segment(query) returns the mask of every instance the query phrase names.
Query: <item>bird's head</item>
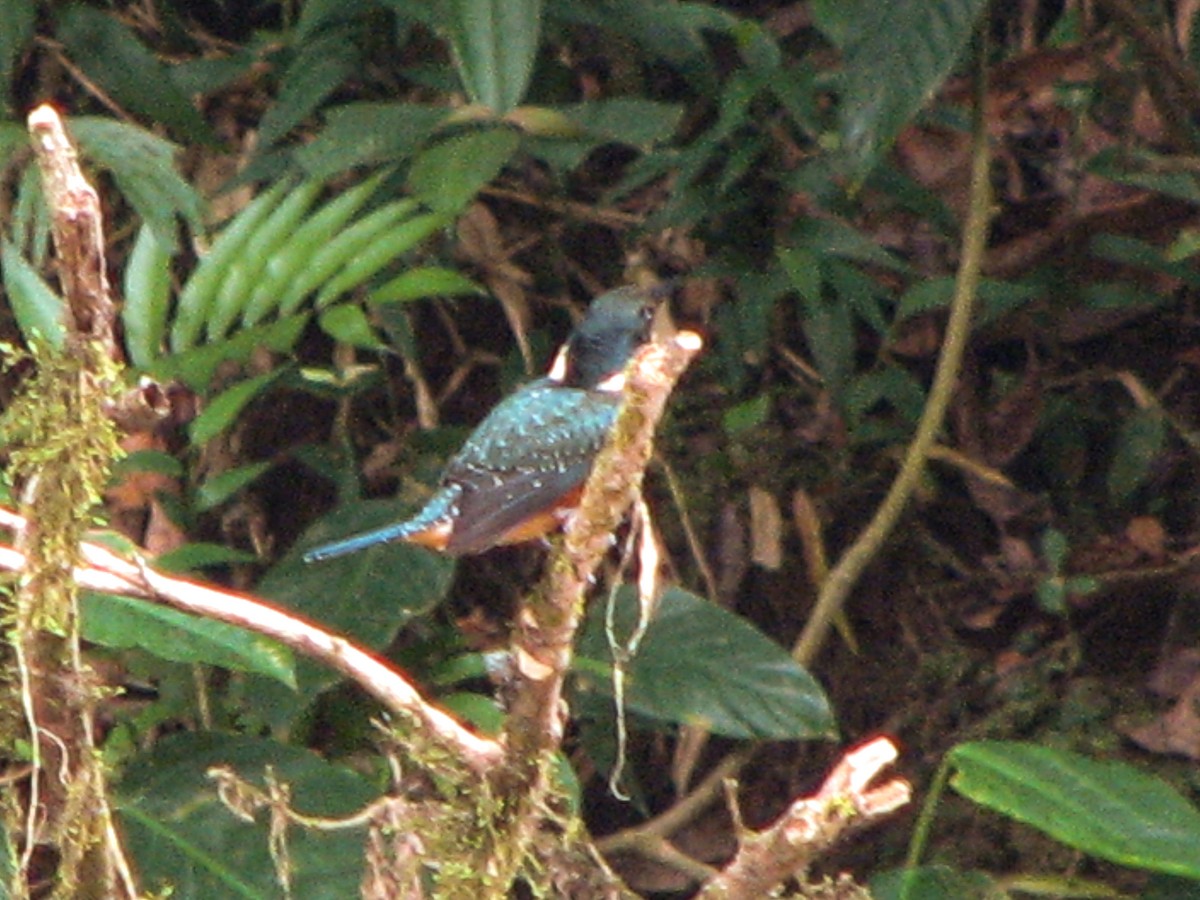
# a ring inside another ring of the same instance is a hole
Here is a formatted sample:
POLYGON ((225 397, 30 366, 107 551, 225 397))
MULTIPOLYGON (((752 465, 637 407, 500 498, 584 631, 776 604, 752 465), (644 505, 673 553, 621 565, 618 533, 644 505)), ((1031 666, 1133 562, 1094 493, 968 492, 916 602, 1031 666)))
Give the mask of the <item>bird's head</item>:
POLYGON ((560 350, 548 376, 565 386, 596 390, 621 390, 624 383, 617 383, 625 367, 636 350, 650 340, 655 313, 666 294, 666 290, 626 286, 609 291, 593 301, 585 317, 575 328, 560 350))

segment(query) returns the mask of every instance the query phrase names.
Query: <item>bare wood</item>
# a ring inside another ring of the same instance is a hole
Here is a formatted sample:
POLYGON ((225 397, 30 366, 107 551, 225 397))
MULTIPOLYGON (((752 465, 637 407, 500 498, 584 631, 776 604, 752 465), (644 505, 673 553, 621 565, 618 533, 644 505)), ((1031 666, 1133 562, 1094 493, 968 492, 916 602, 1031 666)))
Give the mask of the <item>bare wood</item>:
POLYGON ((797 872, 801 872, 845 836, 890 814, 911 801, 911 786, 902 779, 892 779, 872 789, 871 784, 897 757, 897 750, 889 739, 881 737, 853 749, 836 766, 815 795, 795 801, 774 824, 760 832, 747 832, 739 836, 739 849, 735 857, 722 871, 705 883, 697 897, 727 900, 767 897, 774 887, 797 872))
POLYGON ((117 316, 106 271, 103 230, 99 196, 80 169, 77 153, 56 110, 47 103, 29 113, 28 122, 48 204, 53 213, 52 230, 62 291, 72 321, 66 323, 68 333, 99 341, 113 360, 123 358, 113 331, 117 316))
MULTIPOLYGON (((476 772, 484 772, 499 763, 503 754, 498 742, 479 737, 448 714, 425 701, 411 681, 391 666, 344 638, 302 618, 249 595, 215 589, 193 581, 166 575, 144 565, 137 565, 100 546, 85 542, 82 546, 84 564, 75 569, 75 580, 85 588, 162 603, 181 611, 221 621, 271 637, 302 654, 331 667, 357 683, 393 713, 415 722, 476 772)), ((0 568, 19 572, 24 566, 24 556, 13 550, 0 547, 0 568)), ((0 525, 17 531, 25 526, 24 520, 9 510, 0 508, 0 525)))

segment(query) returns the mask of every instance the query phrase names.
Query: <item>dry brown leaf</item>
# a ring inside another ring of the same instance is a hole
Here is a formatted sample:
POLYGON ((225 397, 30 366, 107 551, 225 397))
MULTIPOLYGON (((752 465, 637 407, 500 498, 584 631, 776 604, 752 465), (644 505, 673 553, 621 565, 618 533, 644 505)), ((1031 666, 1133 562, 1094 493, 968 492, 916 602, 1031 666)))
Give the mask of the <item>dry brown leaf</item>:
POLYGON ((458 221, 458 255, 465 261, 479 268, 486 286, 500 302, 526 365, 527 370, 533 372, 533 361, 528 336, 531 313, 526 289, 534 282, 528 272, 513 262, 514 249, 506 246, 500 232, 498 221, 485 204, 476 201, 458 221))
POLYGON ((1194 760, 1200 759, 1200 676, 1191 682, 1175 704, 1166 712, 1151 722, 1139 727, 1125 730, 1125 734, 1142 748, 1155 753, 1181 755, 1194 760))
POLYGON ((753 562, 771 571, 776 571, 782 566, 783 558, 782 540, 783 520, 779 505, 774 495, 760 487, 752 486, 749 490, 749 497, 751 517, 751 555, 753 562))
POLYGON ((1157 562, 1165 559, 1167 550, 1166 546, 1167 538, 1166 531, 1160 520, 1152 516, 1140 516, 1132 519, 1127 525, 1125 531, 1125 537, 1135 548, 1152 560, 1157 562))

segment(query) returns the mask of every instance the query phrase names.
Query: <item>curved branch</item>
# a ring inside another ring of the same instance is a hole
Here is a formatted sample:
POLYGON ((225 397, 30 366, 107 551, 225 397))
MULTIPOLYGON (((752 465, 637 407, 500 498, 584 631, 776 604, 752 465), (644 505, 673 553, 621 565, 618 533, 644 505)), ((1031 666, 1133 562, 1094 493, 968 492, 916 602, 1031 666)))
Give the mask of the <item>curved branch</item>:
MULTIPOLYGON (((251 596, 217 589, 160 573, 145 565, 135 564, 96 544, 84 543, 82 549, 84 564, 75 570, 76 581, 87 589, 119 594, 168 605, 184 612, 232 624, 278 640, 295 651, 326 665, 359 684, 388 710, 417 724, 479 774, 499 764, 503 757, 502 747, 495 741, 479 737, 442 710, 425 701, 415 686, 402 674, 377 657, 344 638, 298 616, 251 596)), ((24 568, 24 555, 7 548, 0 548, 0 569, 18 571, 24 568)), ((0 507, 0 526, 19 531, 26 525, 23 518, 0 507)))

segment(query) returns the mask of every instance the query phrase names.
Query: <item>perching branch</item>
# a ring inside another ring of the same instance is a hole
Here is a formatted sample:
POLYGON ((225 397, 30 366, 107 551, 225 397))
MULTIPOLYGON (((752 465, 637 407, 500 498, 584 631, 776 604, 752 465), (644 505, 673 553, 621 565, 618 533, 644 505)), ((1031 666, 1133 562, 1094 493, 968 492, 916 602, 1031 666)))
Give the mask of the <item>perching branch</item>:
POLYGON ((700 336, 684 331, 669 341, 650 343, 640 350, 628 368, 626 397, 612 436, 594 464, 578 510, 566 524, 563 545, 550 559, 545 586, 519 610, 513 636, 515 676, 505 741, 514 758, 537 759, 543 751, 557 749, 562 737, 561 691, 570 664, 574 639, 588 588, 598 566, 611 546, 611 537, 638 493, 652 447, 653 435, 671 390, 701 346, 700 336))

